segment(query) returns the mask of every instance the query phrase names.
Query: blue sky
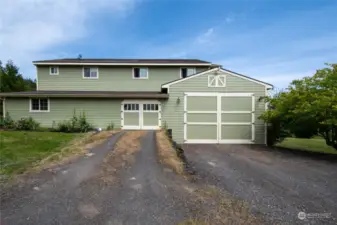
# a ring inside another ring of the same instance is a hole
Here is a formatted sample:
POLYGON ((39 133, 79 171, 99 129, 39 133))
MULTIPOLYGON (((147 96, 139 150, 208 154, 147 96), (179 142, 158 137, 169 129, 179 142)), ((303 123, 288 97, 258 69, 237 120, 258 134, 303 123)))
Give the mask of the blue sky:
POLYGON ((204 0, 69 0, 0 0, 0 40, 0 59, 4 61, 11 59, 20 66, 22 74, 27 77, 35 78, 35 69, 31 62, 33 60, 74 57, 80 54, 88 58, 198 58, 220 64, 225 68, 274 84, 278 88, 285 88, 291 80, 313 74, 316 69, 324 67, 325 62, 337 62, 337 1, 332 0, 204 0))

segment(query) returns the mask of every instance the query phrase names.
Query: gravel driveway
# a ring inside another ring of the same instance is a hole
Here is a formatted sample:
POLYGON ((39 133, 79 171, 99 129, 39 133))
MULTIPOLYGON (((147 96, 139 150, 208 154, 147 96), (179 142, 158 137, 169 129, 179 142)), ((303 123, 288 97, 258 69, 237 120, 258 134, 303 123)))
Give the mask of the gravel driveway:
POLYGON ((201 181, 225 190, 236 197, 246 201, 251 205, 255 213, 260 214, 271 223, 294 224, 336 224, 337 210, 337 166, 335 162, 331 162, 307 158, 292 154, 273 151, 261 146, 235 145, 220 145, 191 144, 183 146, 189 164, 196 173, 196 177, 201 181), (304 220, 298 220, 298 214, 301 210, 307 213, 327 213, 328 219, 316 218, 308 218, 304 220))
POLYGON ((11 188, 1 200, 1 225, 35 225, 40 224, 47 225, 66 224, 77 225, 94 224, 111 225, 134 224, 175 224, 190 217, 190 210, 194 208, 189 202, 189 195, 183 187, 188 187, 189 183, 181 177, 175 175, 172 171, 164 167, 157 162, 155 136, 154 132, 150 131, 138 139, 140 143, 138 150, 129 164, 124 163, 125 156, 119 156, 121 161, 116 160, 117 156, 109 158, 109 154, 113 151, 115 143, 122 134, 118 134, 109 138, 106 142, 91 151, 95 154, 90 157, 84 157, 75 162, 33 176, 19 185, 11 188), (106 177, 110 178, 110 174, 118 176, 110 182, 103 181, 99 176, 103 163, 106 177), (112 162, 118 162, 122 166, 117 172, 112 162))

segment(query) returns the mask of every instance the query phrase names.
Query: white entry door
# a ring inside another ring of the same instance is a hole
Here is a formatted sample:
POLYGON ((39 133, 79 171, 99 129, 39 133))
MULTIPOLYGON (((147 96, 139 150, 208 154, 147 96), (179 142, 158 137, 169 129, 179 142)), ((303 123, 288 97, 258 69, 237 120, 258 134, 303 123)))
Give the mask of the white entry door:
POLYGON ((122 129, 143 130, 155 130, 160 128, 161 124, 161 105, 159 101, 123 101, 121 108, 121 121, 122 129))

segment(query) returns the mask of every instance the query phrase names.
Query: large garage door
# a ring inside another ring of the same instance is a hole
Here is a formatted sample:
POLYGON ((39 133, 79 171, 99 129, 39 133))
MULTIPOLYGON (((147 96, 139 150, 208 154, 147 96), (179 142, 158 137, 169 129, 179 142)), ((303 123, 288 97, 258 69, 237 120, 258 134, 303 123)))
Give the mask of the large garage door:
POLYGON ((254 95, 249 93, 185 93, 184 104, 184 137, 185 143, 251 143, 255 140, 254 129, 254 113, 255 103, 254 95))

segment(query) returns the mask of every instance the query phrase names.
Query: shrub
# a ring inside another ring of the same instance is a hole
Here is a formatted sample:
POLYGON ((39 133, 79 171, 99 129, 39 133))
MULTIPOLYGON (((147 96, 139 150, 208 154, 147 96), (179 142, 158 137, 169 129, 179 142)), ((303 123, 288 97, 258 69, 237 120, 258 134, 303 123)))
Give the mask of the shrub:
POLYGON ((29 118, 22 118, 15 123, 15 129, 18 130, 26 130, 28 131, 33 130, 37 130, 39 128, 40 124, 31 117, 27 117, 29 118))
POLYGON ((82 114, 81 112, 79 116, 76 115, 76 111, 74 111, 74 113, 71 119, 67 121, 60 122, 55 130, 59 132, 87 132, 94 129, 94 127, 87 121, 84 111, 82 114))
POLYGON ((7 111, 6 116, 5 118, 1 118, 0 123, 0 128, 9 129, 14 129, 15 127, 15 122, 11 117, 7 111))
POLYGON ((111 124, 110 122, 106 128, 106 130, 113 130, 114 128, 114 124, 112 121, 111 124))

